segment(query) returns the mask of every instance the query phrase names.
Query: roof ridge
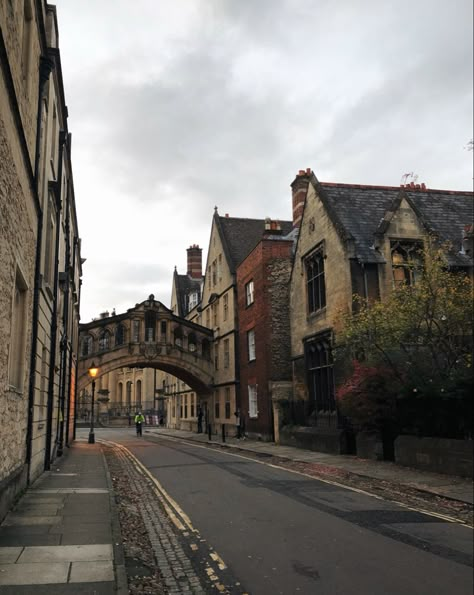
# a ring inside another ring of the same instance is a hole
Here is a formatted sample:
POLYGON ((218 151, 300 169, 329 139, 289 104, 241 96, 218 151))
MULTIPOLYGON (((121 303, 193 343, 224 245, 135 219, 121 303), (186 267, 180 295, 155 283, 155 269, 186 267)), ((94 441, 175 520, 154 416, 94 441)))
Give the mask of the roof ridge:
MULTIPOLYGON (((218 217, 223 220, 230 220, 247 221, 260 222, 265 223, 265 222, 267 218, 257 218, 237 217, 225 216, 218 214, 218 217)), ((278 222, 292 223, 292 220, 288 219, 274 219, 280 221, 278 222)))
POLYGON ((362 189, 395 190, 402 190, 406 192, 421 193, 425 194, 428 193, 434 193, 456 195, 468 195, 466 196, 474 195, 474 191, 464 190, 445 190, 426 187, 426 189, 414 188, 404 185, 395 186, 383 185, 358 184, 335 182, 328 182, 320 181, 319 184, 326 187, 334 187, 362 189))

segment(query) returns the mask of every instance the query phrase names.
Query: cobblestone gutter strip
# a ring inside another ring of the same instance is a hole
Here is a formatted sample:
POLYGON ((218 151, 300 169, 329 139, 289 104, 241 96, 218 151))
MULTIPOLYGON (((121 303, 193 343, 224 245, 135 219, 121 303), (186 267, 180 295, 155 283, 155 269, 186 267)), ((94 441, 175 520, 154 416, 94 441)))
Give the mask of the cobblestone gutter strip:
POLYGON ((219 557, 191 525, 186 517, 181 517, 157 486, 140 468, 139 464, 126 448, 109 443, 103 447, 110 471, 118 506, 125 556, 130 595, 204 595, 216 593, 241 595, 245 592, 219 557))
POLYGON ((427 491, 410 487, 405 484, 370 477, 350 472, 339 468, 318 463, 307 463, 261 453, 257 453, 231 445, 215 443, 200 443, 200 445, 210 448, 217 449, 225 448, 231 451, 238 451, 240 455, 286 469, 303 473, 309 476, 367 492, 382 499, 398 503, 408 507, 438 515, 443 516, 471 527, 473 527, 474 507, 467 503, 437 495, 427 491))

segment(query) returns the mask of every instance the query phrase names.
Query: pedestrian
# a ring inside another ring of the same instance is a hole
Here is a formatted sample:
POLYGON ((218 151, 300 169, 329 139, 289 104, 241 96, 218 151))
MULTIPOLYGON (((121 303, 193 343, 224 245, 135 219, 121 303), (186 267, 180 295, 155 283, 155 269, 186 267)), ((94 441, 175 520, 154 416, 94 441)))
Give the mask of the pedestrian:
POLYGON ((145 421, 144 417, 140 411, 139 410, 136 414, 134 419, 136 427, 136 432, 137 436, 142 436, 142 425, 145 421))
POLYGON ((236 429, 236 436, 239 440, 241 437, 241 418, 240 409, 238 409, 235 411, 236 423, 235 421, 236 429))
POLYGON ((203 412, 201 408, 198 409, 197 422, 197 431, 198 433, 202 433, 203 429, 202 425, 203 417, 203 412))

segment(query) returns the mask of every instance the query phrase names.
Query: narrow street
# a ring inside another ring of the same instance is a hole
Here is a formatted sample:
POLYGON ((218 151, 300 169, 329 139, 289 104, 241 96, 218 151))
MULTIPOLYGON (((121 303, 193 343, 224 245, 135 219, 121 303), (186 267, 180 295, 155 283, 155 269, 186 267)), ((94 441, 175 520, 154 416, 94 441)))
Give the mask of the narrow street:
POLYGON ((472 593, 472 529, 350 489, 344 488, 232 452, 221 452, 199 445, 159 438, 136 438, 131 430, 100 430, 99 436, 108 446, 123 445, 143 466, 157 481, 156 500, 151 508, 165 507, 167 513, 178 518, 177 526, 182 523, 179 539, 193 542, 187 550, 198 550, 204 542, 223 571, 221 586, 227 592, 257 595, 290 594, 389 594, 426 595, 454 593, 461 595, 472 593))

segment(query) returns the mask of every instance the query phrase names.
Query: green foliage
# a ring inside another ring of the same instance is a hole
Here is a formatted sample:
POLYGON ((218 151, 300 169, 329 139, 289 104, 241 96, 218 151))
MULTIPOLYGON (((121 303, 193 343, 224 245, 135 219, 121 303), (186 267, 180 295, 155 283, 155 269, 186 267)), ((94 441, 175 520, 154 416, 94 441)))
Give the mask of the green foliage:
POLYGON ((463 397, 472 390, 472 348, 473 302, 472 280, 463 273, 448 271, 444 255, 449 247, 445 246, 440 250, 430 245, 424 252, 423 274, 418 276, 415 286, 403 285, 396 287, 384 302, 368 303, 358 296, 353 296, 359 307, 358 314, 343 316, 342 325, 343 330, 337 337, 338 345, 336 351, 337 357, 357 357, 372 366, 385 365, 398 381, 400 396, 414 395, 463 397))

